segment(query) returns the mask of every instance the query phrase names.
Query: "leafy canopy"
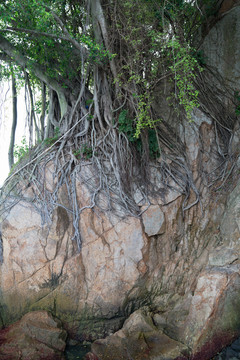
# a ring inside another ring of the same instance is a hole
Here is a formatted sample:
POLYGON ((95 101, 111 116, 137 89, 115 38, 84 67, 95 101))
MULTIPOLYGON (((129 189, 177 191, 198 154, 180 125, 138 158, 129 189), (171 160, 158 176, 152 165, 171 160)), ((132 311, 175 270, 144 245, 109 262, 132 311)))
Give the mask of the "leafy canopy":
POLYGON ((200 69, 197 53, 194 49, 197 31, 203 20, 212 11, 213 3, 208 0, 196 1, 175 0, 171 1, 155 0, 127 0, 121 1, 104 0, 100 1, 86 0, 13 0, 0 2, 0 48, 2 52, 1 57, 12 64, 7 68, 1 65, 1 76, 6 76, 10 73, 9 69, 19 74, 27 70, 31 75, 32 82, 44 81, 51 88, 57 91, 60 103, 60 91, 67 95, 68 99, 76 97, 84 75, 88 68, 88 76, 86 80, 86 86, 90 92, 94 92, 93 86, 96 66, 104 72, 110 85, 110 96, 113 103, 109 106, 114 108, 124 102, 135 132, 135 137, 139 137, 144 128, 153 128, 161 120, 152 113, 152 103, 157 84, 164 79, 174 82, 174 97, 180 107, 184 108, 187 118, 191 120, 191 113, 194 107, 198 105, 198 94, 194 86, 196 74, 200 69), (98 2, 102 7, 103 13, 97 20, 93 10, 98 2), (24 56, 24 61, 19 58, 24 56))

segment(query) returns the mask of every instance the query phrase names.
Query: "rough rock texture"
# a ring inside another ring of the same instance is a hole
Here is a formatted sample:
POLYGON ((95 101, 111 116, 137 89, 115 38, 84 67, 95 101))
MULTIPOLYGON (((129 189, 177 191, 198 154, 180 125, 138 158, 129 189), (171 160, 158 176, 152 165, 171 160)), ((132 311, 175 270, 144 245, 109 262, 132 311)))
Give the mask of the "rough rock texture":
POLYGON ((160 207, 157 205, 151 205, 151 206, 147 208, 145 212, 143 213, 142 217, 145 233, 149 236, 157 235, 160 234, 164 233, 165 229, 165 221, 164 214, 160 207))
POLYGON ((240 320, 237 315, 240 309, 240 265, 239 265, 218 268, 214 267, 206 270, 199 276, 196 288, 192 299, 188 316, 185 323, 185 330, 183 338, 188 345, 192 350, 193 358, 202 360, 211 358, 219 350, 219 345, 223 347, 240 335, 240 320))
MULTIPOLYGON (((210 31, 204 42, 203 48, 206 55, 208 64, 217 69, 224 79, 228 81, 231 86, 238 90, 240 86, 240 66, 239 62, 240 50, 240 25, 239 21, 240 11, 239 1, 236 1, 235 7, 227 9, 228 8, 222 9, 222 14, 225 15, 210 31)), ((231 1, 226 0, 225 3, 230 5, 231 1)))
MULTIPOLYGON (((70 323, 75 322, 77 327, 82 327, 79 331, 79 337, 96 337, 105 334, 105 326, 109 332, 118 329, 124 320, 123 313, 123 304, 127 294, 134 286, 140 277, 146 273, 147 267, 144 257, 147 249, 147 238, 142 229, 140 219, 132 218, 121 219, 112 215, 87 209, 83 211, 80 220, 82 243, 82 250, 79 254, 71 239, 72 231, 70 219, 65 209, 59 206, 54 213, 50 229, 47 224, 42 228, 41 217, 33 206, 20 201, 12 210, 2 224, 4 261, 1 267, 1 303, 4 310, 1 314, 1 320, 4 325, 16 320, 24 313, 30 310, 43 309, 53 311, 66 322, 66 327, 70 323), (94 330, 91 325, 90 317, 94 317, 93 325, 94 330)), ((84 185, 79 184, 78 195, 82 203, 88 204, 89 195, 84 185)), ((60 197, 64 205, 64 189, 60 197)))
POLYGON ((64 359, 63 352, 65 348, 67 335, 66 331, 61 328, 61 324, 59 320, 53 318, 50 314, 45 311, 37 311, 26 314, 21 320, 5 329, 0 331, 0 359, 5 360, 38 360, 42 359, 53 360, 64 359))
MULTIPOLYGON (((207 183, 207 177, 215 168, 220 167, 214 125, 206 115, 197 109, 193 115, 195 121, 185 126, 178 124, 177 133, 183 143, 187 161, 190 165, 192 179, 201 194, 201 202, 196 205, 196 196, 192 190, 187 200, 182 189, 169 179, 167 188, 162 185, 162 192, 151 198, 148 204, 137 190, 134 198, 143 212, 141 218, 118 216, 109 212, 90 208, 91 194, 82 180, 77 183, 77 200, 80 207, 84 207, 79 220, 82 243, 80 254, 72 239, 73 229, 71 214, 65 210, 70 207, 64 185, 59 192, 58 204, 52 215, 51 224, 46 224, 31 199, 31 187, 26 190, 27 201, 18 202, 2 221, 3 262, 0 266, 0 322, 3 327, 19 320, 26 312, 42 309, 50 311, 62 320, 71 337, 77 340, 96 340, 87 359, 99 358, 113 360, 128 359, 128 354, 134 359, 185 359, 206 360, 228 343, 240 335, 239 311, 240 307, 240 257, 240 189, 238 161, 234 170, 235 177, 231 177, 218 192, 212 192, 207 183)), ((228 50, 220 49, 220 60, 209 57, 214 64, 219 60, 219 70, 225 78, 233 78, 234 84, 239 84, 237 57, 240 42, 235 40, 228 50), (230 52, 233 57, 229 59, 231 66, 225 67, 224 62, 230 52)), ((223 29, 229 24, 238 28, 239 6, 229 11, 209 34, 209 40, 218 31, 228 41, 223 29)), ((231 144, 234 154, 239 154, 240 128, 237 122, 231 144)), ((46 175, 46 185, 49 191, 53 190, 54 181, 50 163, 46 175)), ((85 177, 93 178, 92 166, 85 164, 82 170, 85 177)), ((153 167, 149 176, 161 186, 161 179, 153 167)), ((169 107, 167 114, 170 119, 171 111, 169 107)), ((172 127, 171 118, 168 124, 172 127)))
POLYGON ((166 359, 170 360, 177 359, 187 359, 188 350, 187 346, 172 339, 156 328, 152 321, 151 317, 142 310, 137 310, 126 320, 121 330, 103 340, 98 340, 93 343, 92 348, 93 353, 101 360, 114 359, 124 360, 127 359, 157 359, 162 360, 166 359))
MULTIPOLYGON (((126 357, 126 351, 130 352, 133 359, 140 359, 145 356, 150 359, 184 359, 190 354, 196 358, 205 360, 226 344, 239 335, 240 325, 235 314, 239 312, 239 246, 240 230, 239 223, 240 183, 238 183, 231 194, 213 197, 208 201, 209 195, 202 184, 203 214, 199 206, 192 207, 185 215, 185 221, 181 210, 184 198, 181 194, 169 190, 165 196, 153 199, 152 204, 143 214, 142 219, 128 217, 123 219, 109 213, 86 208, 81 214, 80 223, 82 242, 82 250, 79 254, 71 238, 72 232, 70 216, 61 205, 67 207, 64 189, 60 192, 59 205, 54 212, 51 227, 41 224, 41 216, 30 203, 20 202, 12 208, 2 225, 3 249, 4 262, 1 266, 1 323, 7 325, 18 319, 25 313, 32 310, 43 309, 53 312, 62 320, 71 337, 78 340, 103 338, 109 335, 106 339, 96 341, 93 346, 92 354, 104 359, 118 360, 126 357), (151 233, 151 222, 154 217, 159 220, 151 233), (136 309, 146 309, 146 315, 140 311, 136 309)), ((197 126, 200 133, 206 128, 211 135, 211 125, 202 118, 189 129, 184 132, 189 149, 192 149, 191 141, 196 142, 197 134, 194 130, 197 126), (189 130, 194 136, 189 136, 189 130)), ((79 181, 78 188, 78 198, 81 205, 88 204, 90 195, 85 185, 79 181)), ((198 177, 197 165, 200 151, 196 150, 194 154, 190 151, 198 177)), ((215 144, 210 140, 204 144, 210 149, 215 144)), ((211 166, 212 158, 206 158, 206 166, 211 166)))

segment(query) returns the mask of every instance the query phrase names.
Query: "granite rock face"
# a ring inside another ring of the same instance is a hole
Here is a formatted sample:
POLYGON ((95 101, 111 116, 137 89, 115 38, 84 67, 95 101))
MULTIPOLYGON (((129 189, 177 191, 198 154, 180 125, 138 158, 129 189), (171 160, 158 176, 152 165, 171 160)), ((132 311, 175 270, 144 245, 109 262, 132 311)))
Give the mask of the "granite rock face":
POLYGON ((207 58, 207 63, 214 68, 216 68, 223 78, 224 80, 228 81, 231 86, 235 88, 235 90, 239 90, 240 82, 240 66, 239 62, 240 50, 240 26, 239 22, 240 8, 240 4, 238 0, 234 1, 227 1, 225 1, 225 10, 222 6, 222 12, 219 16, 223 16, 210 31, 203 44, 203 49, 207 58), (226 7, 229 3, 229 8, 226 7))
MULTIPOLYGON (((32 189, 27 189, 29 201, 21 201, 11 208, 1 224, 3 256, 3 261, 0 265, 0 326, 7 326, 33 310, 48 310, 61 320, 70 337, 78 341, 93 340, 92 353, 88 353, 88 359, 100 360, 139 359, 184 359, 207 360, 223 347, 240 335, 240 325, 237 314, 240 310, 240 258, 240 185, 238 176, 219 192, 212 192, 203 174, 209 174, 219 166, 214 124, 206 115, 197 108, 193 115, 194 122, 185 126, 178 124, 175 130, 185 147, 186 160, 190 165, 191 177, 201 196, 201 204, 197 203, 196 194, 193 190, 185 198, 184 190, 170 179, 166 188, 153 167, 149 174, 163 191, 147 200, 141 197, 141 191, 135 193, 135 198, 142 213, 141 217, 119 216, 110 212, 91 207, 91 194, 85 183, 79 179, 77 186, 76 201, 83 210, 79 219, 82 245, 80 253, 73 238, 73 220, 70 212, 65 211, 70 208, 64 186, 59 190, 58 201, 49 224, 44 223, 42 215, 29 199, 32 189)), ((219 48, 221 56, 215 60, 210 45, 220 33, 224 44, 230 35, 223 30, 227 26, 235 26, 238 37, 238 24, 235 20, 239 17, 239 6, 228 12, 209 33, 209 38, 205 40, 205 49, 209 49, 209 57, 226 79, 233 78, 235 86, 239 86, 237 55, 240 42, 235 40, 232 44, 237 48, 229 49, 230 44, 219 48), (229 52, 233 57, 229 60, 231 66, 225 67, 229 52)), ((45 176, 47 189, 53 192, 54 186, 50 164, 45 176)), ((238 151, 240 136, 236 126, 232 146, 234 152, 238 151)), ((93 177, 91 166, 86 164, 83 171, 93 177)))
POLYGON ((218 268, 216 267, 208 268, 199 276, 194 294, 191 303, 188 316, 185 323, 185 330, 183 338, 187 344, 192 350, 193 359, 209 359, 217 353, 219 349, 219 345, 223 347, 230 343, 240 335, 240 321, 237 315, 240 309, 240 264, 236 265, 218 268))
MULTIPOLYGON (((42 226, 41 217, 34 206, 23 201, 12 208, 2 224, 3 244, 3 263, 0 270, 1 300, 3 311, 0 316, 3 325, 8 325, 30 310, 44 309, 55 312, 67 324, 74 322, 79 326, 79 318, 83 320, 79 337, 104 335, 105 331, 112 331, 119 328, 124 319, 122 307, 128 293, 135 285, 138 280, 147 272, 146 255, 148 239, 143 230, 140 219, 132 217, 122 219, 113 215, 87 209, 82 212, 80 219, 82 246, 80 254, 72 239, 72 221, 64 207, 58 206, 54 211, 51 224, 42 226), (92 316, 95 329, 90 328, 89 320, 92 316), (99 325, 94 324, 99 317, 99 325), (108 320, 105 324, 102 318, 108 320)), ((78 188, 79 201, 87 206, 89 199, 87 189, 79 183, 78 188)))
MULTIPOLYGON (((240 194, 240 182, 230 195, 226 194, 224 202, 219 201, 217 206, 208 202, 206 194, 204 214, 200 214, 200 208, 194 207, 187 215, 187 220, 183 222, 181 209, 183 200, 181 195, 168 204, 161 199, 155 201, 143 214, 142 219, 132 217, 120 218, 112 214, 85 208, 80 218, 80 224, 82 239, 82 249, 80 254, 71 238, 72 231, 70 215, 60 206, 56 208, 50 228, 42 226, 40 216, 34 207, 23 202, 18 203, 9 213, 2 225, 3 250, 4 260, 1 266, 1 323, 5 326, 19 319, 24 313, 34 310, 47 310, 57 315, 63 322, 71 337, 80 340, 93 340, 106 337, 105 339, 95 341, 89 356, 117 360, 126 356, 125 349, 136 359, 146 356, 150 359, 185 359, 192 355, 194 359, 207 359, 240 334, 240 325, 236 315, 240 308, 240 286, 239 243, 240 233, 238 225, 240 194), (150 226, 153 217, 157 223, 150 226)), ((78 184, 78 194, 82 204, 88 202, 88 193, 83 184, 78 184)))

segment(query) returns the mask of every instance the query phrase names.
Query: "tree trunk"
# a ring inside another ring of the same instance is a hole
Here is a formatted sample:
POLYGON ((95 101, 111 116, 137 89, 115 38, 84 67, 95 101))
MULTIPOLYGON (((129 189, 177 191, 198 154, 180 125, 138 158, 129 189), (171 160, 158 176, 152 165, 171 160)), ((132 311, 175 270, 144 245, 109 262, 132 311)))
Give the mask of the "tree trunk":
POLYGON ((12 124, 10 142, 8 154, 9 168, 10 168, 10 170, 14 163, 14 153, 15 137, 17 122, 17 100, 16 81, 14 76, 12 73, 12 109, 13 113, 12 124))
POLYGON ((54 133, 54 128, 55 128, 59 127, 59 123, 57 122, 55 114, 56 100, 56 95, 53 90, 49 90, 49 102, 48 113, 46 129, 45 134, 45 139, 51 137, 53 137, 54 133))
POLYGON ((35 131, 35 135, 38 142, 40 141, 40 133, 34 109, 34 102, 33 93, 30 82, 29 77, 27 73, 25 73, 25 77, 28 90, 30 99, 30 124, 33 124, 34 122, 35 131))
POLYGON ((17 124, 17 96, 16 81, 14 76, 12 73, 12 109, 13 113, 12 126, 11 132, 10 143, 8 153, 8 161, 10 170, 14 163, 14 157, 13 152, 14 154, 15 137, 17 124))
POLYGON ((41 134, 41 139, 43 142, 44 138, 44 123, 46 112, 46 86, 42 81, 42 85, 41 102, 41 111, 40 122, 41 130, 40 128, 41 134))

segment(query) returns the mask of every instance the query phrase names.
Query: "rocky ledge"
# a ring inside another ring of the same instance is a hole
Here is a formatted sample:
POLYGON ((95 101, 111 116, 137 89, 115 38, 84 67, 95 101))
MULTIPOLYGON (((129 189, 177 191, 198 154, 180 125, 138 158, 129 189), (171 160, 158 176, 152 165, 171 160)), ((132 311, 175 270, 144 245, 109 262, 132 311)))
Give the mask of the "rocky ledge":
POLYGON ((45 311, 37 311, 26 314, 20 321, 0 331, 0 359, 5 360, 64 360, 65 358, 63 354, 66 344, 67 333, 62 328, 61 322, 45 311))

